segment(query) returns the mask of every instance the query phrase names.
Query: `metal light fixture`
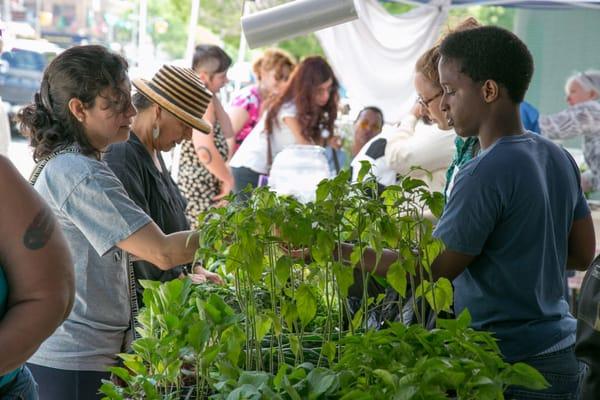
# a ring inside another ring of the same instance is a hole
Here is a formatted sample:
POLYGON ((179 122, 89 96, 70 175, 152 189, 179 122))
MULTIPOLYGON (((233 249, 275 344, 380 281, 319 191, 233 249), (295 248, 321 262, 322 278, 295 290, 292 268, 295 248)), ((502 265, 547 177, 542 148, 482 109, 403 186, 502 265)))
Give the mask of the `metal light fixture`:
POLYGON ((254 48, 266 45, 274 42, 315 31, 353 20, 358 18, 355 6, 354 0, 296 0, 291 2, 264 10, 242 17, 242 28, 249 47, 254 48))

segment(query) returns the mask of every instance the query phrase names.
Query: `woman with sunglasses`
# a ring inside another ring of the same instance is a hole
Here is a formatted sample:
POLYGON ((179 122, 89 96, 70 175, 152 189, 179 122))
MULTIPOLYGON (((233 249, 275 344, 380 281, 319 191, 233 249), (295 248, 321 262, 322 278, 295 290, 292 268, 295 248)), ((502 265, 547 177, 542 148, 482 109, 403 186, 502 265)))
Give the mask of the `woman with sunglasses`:
POLYGON ((552 139, 565 139, 583 135, 583 155, 589 170, 581 174, 583 192, 588 192, 600 190, 600 70, 589 70, 585 72, 575 74, 568 78, 565 86, 566 100, 569 105, 567 109, 555 114, 540 116, 539 123, 541 134, 552 139))
POLYGON ((270 164, 277 154, 290 145, 299 144, 325 145, 328 138, 323 135, 324 131, 333 132, 337 112, 338 94, 338 82, 331 68, 323 58, 317 56, 304 59, 295 69, 283 91, 271 102, 265 115, 244 141, 230 162, 235 182, 234 193, 240 193, 248 186, 257 187, 260 174, 269 175, 270 164))
POLYGON ((249 86, 240 91, 232 100, 228 112, 235 136, 228 140, 230 151, 230 159, 257 123, 265 110, 264 106, 267 101, 280 93, 294 68, 295 62, 292 56, 281 49, 267 49, 251 66, 258 83, 249 86))

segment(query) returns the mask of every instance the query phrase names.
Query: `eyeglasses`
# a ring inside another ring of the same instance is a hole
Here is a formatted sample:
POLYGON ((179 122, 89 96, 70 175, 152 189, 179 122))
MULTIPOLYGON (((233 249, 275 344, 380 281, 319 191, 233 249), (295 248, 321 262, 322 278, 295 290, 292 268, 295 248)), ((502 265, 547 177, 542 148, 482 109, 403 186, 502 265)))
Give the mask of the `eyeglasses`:
POLYGON ((426 108, 428 108, 430 103, 439 97, 443 95, 443 90, 442 90, 439 92, 434 96, 429 99, 426 100, 419 96, 417 102, 422 106, 426 108))

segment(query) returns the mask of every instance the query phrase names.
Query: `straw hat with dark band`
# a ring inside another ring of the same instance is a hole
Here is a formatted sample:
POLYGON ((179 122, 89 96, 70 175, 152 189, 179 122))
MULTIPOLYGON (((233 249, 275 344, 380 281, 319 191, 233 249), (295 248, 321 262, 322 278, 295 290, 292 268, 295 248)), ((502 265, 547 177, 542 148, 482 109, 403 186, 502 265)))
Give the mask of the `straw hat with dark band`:
POLYGON ((170 65, 163 65, 150 81, 143 79, 135 79, 131 82, 137 89, 142 94, 152 101, 171 113, 183 122, 205 133, 211 132, 211 125, 202 119, 202 118, 213 95, 204 85, 192 69, 179 67, 170 65))

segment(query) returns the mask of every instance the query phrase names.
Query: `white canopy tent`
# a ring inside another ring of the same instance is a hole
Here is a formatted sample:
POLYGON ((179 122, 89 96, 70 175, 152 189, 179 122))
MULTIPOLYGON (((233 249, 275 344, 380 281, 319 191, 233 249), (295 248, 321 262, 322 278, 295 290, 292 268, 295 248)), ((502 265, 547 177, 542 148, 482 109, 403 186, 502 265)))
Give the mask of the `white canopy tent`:
POLYGON ((564 1, 476 0, 387 0, 395 2, 412 4, 418 7, 402 15, 392 16, 381 6, 379 0, 355 0, 358 16, 357 20, 319 31, 316 34, 338 78, 346 89, 352 109, 358 110, 365 106, 374 105, 382 109, 387 122, 397 122, 408 112, 414 103, 416 94, 412 84, 415 63, 419 56, 435 42, 445 21, 450 8, 474 5, 499 5, 515 7, 540 8, 562 8, 578 6, 596 9, 600 8, 600 1, 586 0, 564 1))
POLYGON ((436 7, 420 7, 398 16, 392 16, 375 0, 356 1, 358 20, 319 31, 317 35, 331 65, 347 92, 352 109, 357 110, 368 105, 375 105, 383 110, 386 121, 397 121, 409 111, 415 101, 415 95, 412 83, 415 63, 419 56, 432 45, 438 36, 440 28, 446 19, 451 0, 435 0, 436 7))

